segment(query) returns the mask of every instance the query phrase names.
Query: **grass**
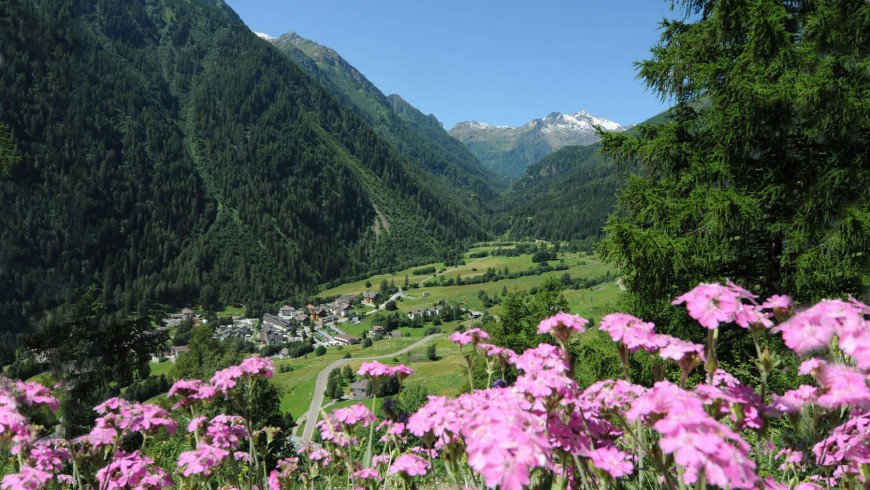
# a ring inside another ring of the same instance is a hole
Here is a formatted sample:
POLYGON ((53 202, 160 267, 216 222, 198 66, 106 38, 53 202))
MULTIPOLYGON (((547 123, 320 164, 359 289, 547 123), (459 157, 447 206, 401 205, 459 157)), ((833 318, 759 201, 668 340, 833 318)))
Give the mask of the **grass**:
POLYGON ((333 361, 344 358, 346 353, 350 353, 353 358, 378 356, 400 350, 419 339, 409 338, 397 338, 395 339, 385 339, 376 343, 371 347, 364 349, 359 345, 345 347, 341 350, 330 348, 325 355, 319 357, 309 353, 306 357, 296 359, 276 361, 276 373, 272 379, 283 392, 281 403, 281 411, 290 413, 296 419, 308 409, 314 390, 315 379, 319 372, 333 361), (289 366, 293 368, 292 372, 280 373, 281 366, 289 366))
MULTIPOLYGON (((406 291, 409 297, 397 301, 398 313, 405 314, 411 310, 435 305, 441 301, 458 304, 467 309, 485 311, 484 304, 478 293, 483 290, 490 298, 500 298, 502 291, 527 291, 539 286, 549 275, 560 279, 566 272, 574 279, 587 279, 600 277, 612 270, 595 257, 576 253, 563 252, 559 254, 559 261, 550 261, 551 265, 568 265, 567 270, 478 284, 410 288, 406 291)), ((397 351, 419 340, 433 325, 427 322, 422 328, 401 327, 402 338, 385 339, 364 350, 361 345, 329 348, 324 356, 309 355, 299 359, 276 360, 276 373, 273 379, 282 393, 281 410, 297 418, 308 410, 317 374, 329 364, 350 354, 351 358, 373 357, 397 351), (293 368, 290 372, 279 372, 284 365, 293 368)), ((413 286, 428 279, 431 275, 414 276, 412 271, 426 267, 435 267, 437 275, 455 279, 458 274, 467 279, 484 274, 489 267, 500 272, 506 267, 513 273, 536 267, 529 254, 514 257, 500 256, 469 258, 469 254, 494 250, 492 246, 482 244, 471 248, 466 254, 465 264, 447 267, 442 263, 425 264, 397 271, 391 274, 381 274, 321 291, 319 295, 323 298, 377 289, 383 279, 402 287, 407 276, 413 286), (371 287, 365 287, 366 280, 372 283, 371 287)), ((431 394, 456 396, 466 386, 465 361, 455 344, 445 337, 435 340, 438 360, 432 361, 425 358, 425 345, 401 356, 396 360, 406 364, 417 372, 406 382, 421 385, 431 394)), ((563 291, 571 312, 596 320, 613 310, 613 305, 622 292, 614 282, 606 282, 587 289, 563 291)), ((352 335, 361 336, 373 326, 375 315, 359 315, 361 323, 355 325, 350 322, 341 323, 340 328, 352 335)), ((454 331, 459 324, 470 326, 474 321, 463 319, 442 324, 437 328, 446 333, 454 331)), ((153 375, 168 374, 173 366, 170 362, 151 364, 153 375)), ((243 308, 226 307, 220 312, 221 316, 244 314, 243 308)), ((485 310, 496 316, 502 312, 499 304, 485 310)), ((344 401, 331 405, 330 409, 340 408, 356 402, 344 401)), ((356 359, 349 363, 355 371, 362 361, 356 359)), ((384 363, 393 363, 393 359, 387 358, 384 363)), ((360 311, 370 311, 363 306, 360 311)))
POLYGON ((151 371, 151 376, 158 377, 162 375, 169 377, 174 364, 168 360, 158 363, 149 363, 151 371))

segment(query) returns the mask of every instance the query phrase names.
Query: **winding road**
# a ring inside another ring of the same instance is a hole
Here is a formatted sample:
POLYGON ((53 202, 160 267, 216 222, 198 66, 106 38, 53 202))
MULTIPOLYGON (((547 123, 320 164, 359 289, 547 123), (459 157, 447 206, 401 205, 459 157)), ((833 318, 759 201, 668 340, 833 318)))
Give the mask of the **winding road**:
POLYGON ((407 347, 395 352, 371 357, 359 358, 341 359, 334 361, 318 373, 315 384, 314 392, 311 403, 307 412, 301 415, 299 419, 305 418, 305 425, 301 439, 304 441, 311 441, 318 418, 317 415, 320 411, 329 374, 332 370, 340 367, 352 361, 363 361, 374 360, 398 356, 423 345, 429 341, 444 334, 440 333, 427 336, 407 347))

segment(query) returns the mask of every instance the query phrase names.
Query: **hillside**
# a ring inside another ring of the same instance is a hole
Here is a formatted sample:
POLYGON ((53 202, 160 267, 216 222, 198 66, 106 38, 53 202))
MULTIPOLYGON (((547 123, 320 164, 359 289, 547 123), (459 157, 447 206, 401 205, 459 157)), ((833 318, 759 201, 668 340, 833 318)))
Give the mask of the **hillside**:
POLYGON ((599 141, 596 126, 608 131, 622 131, 624 128, 615 122, 583 112, 568 114, 554 112, 543 118, 533 120, 519 127, 497 126, 475 121, 460 123, 450 130, 449 134, 464 143, 475 156, 488 168, 500 175, 513 179, 521 177, 528 166, 565 146, 590 144, 599 141))
POLYGON ((602 228, 608 216, 614 208, 618 189, 625 182, 625 172, 619 171, 613 161, 597 154, 598 144, 593 145, 565 147, 528 167, 524 176, 513 184, 508 192, 504 194, 499 207, 501 223, 496 226, 501 229, 509 229, 512 237, 531 237, 552 240, 570 240, 599 239, 602 235, 602 228))
POLYGON ((298 293, 319 282, 440 253, 481 232, 466 204, 452 198, 285 56, 255 36, 226 5, 209 1, 135 0, 129 2, 61 0, 6 1, 0 27, 3 68, 0 72, 0 122, 8 125, 18 161, 0 181, 0 272, 0 308, 6 333, 23 330, 30 316, 42 314, 91 283, 101 285, 101 300, 111 308, 144 313, 156 304, 267 302, 298 293))
POLYGON ((426 116, 396 95, 386 96, 360 72, 332 49, 291 32, 270 41, 317 81, 338 100, 350 108, 407 159, 415 164, 429 176, 450 188, 450 192, 460 192, 464 198, 488 202, 497 196, 493 185, 499 181, 495 174, 486 169, 464 145, 449 136, 434 116, 426 116))

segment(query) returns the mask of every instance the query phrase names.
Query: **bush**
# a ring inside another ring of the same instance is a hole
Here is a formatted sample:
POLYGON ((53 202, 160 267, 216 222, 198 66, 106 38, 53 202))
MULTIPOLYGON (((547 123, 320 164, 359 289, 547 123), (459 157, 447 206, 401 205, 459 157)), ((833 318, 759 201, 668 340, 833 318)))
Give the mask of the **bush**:
POLYGON ((327 351, 326 347, 322 345, 321 345, 314 349, 314 353, 316 356, 320 356, 324 355, 327 351))

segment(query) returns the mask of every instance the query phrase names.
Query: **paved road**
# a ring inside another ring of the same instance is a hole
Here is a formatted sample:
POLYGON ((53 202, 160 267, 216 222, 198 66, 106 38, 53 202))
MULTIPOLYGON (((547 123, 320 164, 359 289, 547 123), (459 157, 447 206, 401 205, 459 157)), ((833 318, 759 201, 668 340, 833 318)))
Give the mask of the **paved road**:
POLYGON ((440 333, 427 336, 415 343, 398 351, 392 353, 371 357, 362 358, 340 359, 331 363, 319 373, 316 379, 314 392, 311 403, 307 412, 300 417, 300 421, 305 416, 306 420, 302 436, 302 441, 311 441, 318 417, 317 415, 320 411, 329 374, 334 369, 340 367, 352 361, 367 360, 372 360, 395 357, 405 353, 422 345, 443 334, 440 333))

